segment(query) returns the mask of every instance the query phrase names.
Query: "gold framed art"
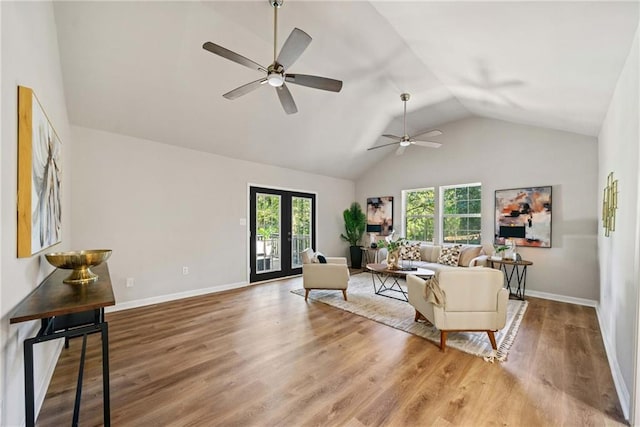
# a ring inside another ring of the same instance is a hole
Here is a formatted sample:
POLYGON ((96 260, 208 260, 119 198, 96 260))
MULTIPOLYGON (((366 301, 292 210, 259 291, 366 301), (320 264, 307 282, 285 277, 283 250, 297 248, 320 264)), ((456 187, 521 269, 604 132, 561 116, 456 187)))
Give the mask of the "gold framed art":
POLYGON ((62 231, 61 224, 61 156, 62 144, 32 89, 18 85, 18 176, 17 209, 17 257, 29 257, 49 247, 61 242, 62 231))
POLYGON ((603 226, 605 233, 605 237, 609 237, 611 231, 615 231, 615 212, 618 206, 618 180, 613 180, 613 171, 607 176, 607 183, 605 189, 604 188, 602 214, 603 226))

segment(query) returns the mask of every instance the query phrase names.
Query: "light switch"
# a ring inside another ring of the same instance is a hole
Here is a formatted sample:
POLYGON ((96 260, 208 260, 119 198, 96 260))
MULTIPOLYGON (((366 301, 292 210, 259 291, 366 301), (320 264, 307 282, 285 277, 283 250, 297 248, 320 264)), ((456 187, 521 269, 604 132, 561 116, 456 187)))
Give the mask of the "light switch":
POLYGON ((240 226, 246 226, 247 224, 246 218, 240 218, 240 226))

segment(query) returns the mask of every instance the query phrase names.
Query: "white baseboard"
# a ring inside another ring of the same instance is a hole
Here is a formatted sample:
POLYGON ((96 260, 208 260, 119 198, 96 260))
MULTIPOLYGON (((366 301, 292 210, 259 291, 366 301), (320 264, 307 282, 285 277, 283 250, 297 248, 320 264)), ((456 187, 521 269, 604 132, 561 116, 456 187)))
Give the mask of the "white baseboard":
POLYGON ((597 317, 608 361, 616 390, 625 419, 628 421, 630 416, 630 409, 631 397, 629 391, 626 386, 617 359, 615 350, 611 346, 610 342, 606 338, 603 322, 602 323, 599 304, 596 308, 597 317))
POLYGON ((114 306, 105 308, 106 313, 112 312, 145 306, 167 302, 180 299, 203 295, 251 286, 257 283, 237 282, 213 287, 197 289, 178 293, 164 295, 119 303, 114 306))
POLYGON ((568 303, 585 306, 594 307, 594 308, 598 306, 598 302, 594 300, 587 299, 567 296, 531 290, 526 290, 526 296, 530 296, 539 298, 544 299, 568 303))

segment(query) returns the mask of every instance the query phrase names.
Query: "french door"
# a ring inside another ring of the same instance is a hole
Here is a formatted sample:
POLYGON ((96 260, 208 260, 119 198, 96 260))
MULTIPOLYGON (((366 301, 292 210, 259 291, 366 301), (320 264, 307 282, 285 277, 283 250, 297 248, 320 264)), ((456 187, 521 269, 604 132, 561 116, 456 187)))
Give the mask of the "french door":
POLYGON ((267 280, 301 274, 302 268, 300 252, 309 247, 315 248, 315 194, 250 186, 250 282, 267 280))

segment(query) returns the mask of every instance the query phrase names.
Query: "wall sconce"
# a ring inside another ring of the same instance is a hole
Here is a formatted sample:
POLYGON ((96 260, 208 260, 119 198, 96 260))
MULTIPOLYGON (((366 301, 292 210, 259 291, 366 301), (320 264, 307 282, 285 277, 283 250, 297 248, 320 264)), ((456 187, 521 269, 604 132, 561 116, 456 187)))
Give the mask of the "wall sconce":
POLYGON ((618 180, 613 180, 613 171, 607 176, 607 184, 604 190, 603 199, 603 207, 602 211, 603 225, 605 232, 605 237, 609 237, 611 231, 615 231, 615 212, 618 206, 617 200, 618 190, 618 180))

